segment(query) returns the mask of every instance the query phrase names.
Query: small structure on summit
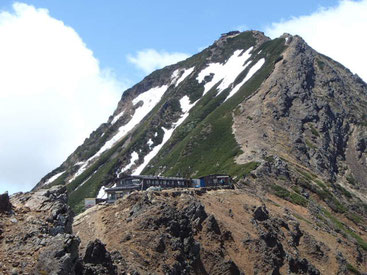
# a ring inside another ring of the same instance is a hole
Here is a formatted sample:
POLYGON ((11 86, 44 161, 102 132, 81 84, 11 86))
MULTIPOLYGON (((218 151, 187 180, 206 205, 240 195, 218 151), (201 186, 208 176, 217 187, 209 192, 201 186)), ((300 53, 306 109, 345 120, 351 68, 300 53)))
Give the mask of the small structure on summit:
POLYGON ((126 175, 123 177, 118 179, 113 187, 104 189, 107 194, 107 201, 109 202, 114 201, 133 191, 138 190, 145 190, 151 187, 161 187, 162 189, 173 188, 184 188, 191 187, 191 180, 183 178, 175 177, 163 177, 159 176, 139 175, 126 175))
POLYGON ((231 32, 223 33, 221 35, 222 39, 224 37, 231 36, 235 36, 241 33, 240 31, 229 31, 231 32))
POLYGON ((200 187, 204 187, 221 186, 231 185, 232 181, 231 177, 229 175, 219 174, 212 174, 210 175, 204 176, 200 178, 200 187))
POLYGON ((107 202, 113 202, 118 199, 134 191, 141 190, 146 190, 149 188, 169 189, 172 188, 195 188, 212 187, 231 186, 232 180, 229 175, 217 174, 212 174, 196 179, 190 179, 178 177, 166 177, 147 175, 125 175, 117 180, 111 187, 103 189, 107 194, 107 202))

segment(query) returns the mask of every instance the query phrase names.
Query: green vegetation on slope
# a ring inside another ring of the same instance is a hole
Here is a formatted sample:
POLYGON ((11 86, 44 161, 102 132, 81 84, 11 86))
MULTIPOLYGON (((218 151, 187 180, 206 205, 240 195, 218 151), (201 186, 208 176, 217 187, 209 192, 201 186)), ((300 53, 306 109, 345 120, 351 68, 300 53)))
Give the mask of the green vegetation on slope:
MULTIPOLYGON (((216 86, 203 97, 192 110, 188 118, 174 133, 170 142, 166 144, 156 158, 151 163, 153 167, 147 168, 142 172, 145 174, 155 173, 159 167, 166 167, 164 175, 171 176, 181 175, 197 177, 213 173, 225 173, 233 176, 241 177, 249 172, 249 165, 254 169, 256 168, 253 163, 241 165, 235 163, 234 158, 242 152, 234 137, 232 130, 233 119, 232 118, 232 112, 238 104, 256 91, 264 80, 269 76, 273 69, 275 60, 280 56, 284 49, 284 39, 276 39, 276 40, 265 42, 258 50, 262 53, 254 56, 253 65, 260 59, 264 57, 266 62, 260 70, 232 97, 227 101, 223 103, 229 92, 229 89, 224 91, 217 97, 216 86)), ((246 74, 241 74, 235 82, 240 82, 246 74)))
POLYGON ((85 182, 79 185, 77 189, 70 193, 68 202, 71 207, 75 213, 81 213, 84 209, 84 198, 91 198, 96 197, 100 188, 103 184, 105 175, 111 172, 111 169, 117 160, 118 159, 113 159, 102 165, 96 172, 91 175, 89 179, 85 182))
MULTIPOLYGON (((284 39, 277 39, 263 44, 257 51, 262 50, 261 54, 254 55, 253 64, 263 57, 267 60, 260 70, 230 99, 223 103, 230 90, 223 91, 220 96, 216 96, 216 86, 201 98, 204 89, 202 84, 198 85, 197 81, 193 79, 184 82, 176 88, 170 87, 165 96, 142 122, 134 132, 128 146, 122 147, 126 139, 120 142, 112 148, 102 154, 96 162, 67 186, 69 193, 69 202, 75 212, 79 212, 82 209, 84 198, 96 196, 100 187, 108 182, 109 176, 116 167, 118 160, 137 149, 145 151, 147 133, 153 129, 161 134, 157 137, 157 144, 161 142, 163 131, 155 124, 162 119, 158 111, 168 102, 172 102, 171 106, 175 107, 175 97, 179 96, 188 95, 192 102, 200 98, 196 106, 191 110, 189 118, 174 133, 173 137, 163 148, 156 158, 151 162, 152 166, 145 169, 143 174, 154 174, 162 167, 166 167, 165 175, 200 176, 213 173, 224 173, 240 177, 249 173, 260 164, 254 161, 243 165, 234 164, 234 158, 242 152, 232 133, 232 112, 235 107, 248 96, 255 92, 262 82, 269 76, 273 69, 275 60, 278 59, 284 48, 284 39)), ((255 40, 249 31, 234 38, 228 39, 228 43, 217 56, 223 62, 238 48, 247 49, 253 45, 255 40)), ((191 67, 202 68, 210 51, 206 50, 199 54, 194 56, 180 63, 180 67, 191 67)), ((250 67, 236 79, 236 83, 240 82, 250 67)), ((158 71, 149 78, 160 77, 158 71)))
POLYGON ((68 202, 71 207, 76 214, 81 212, 83 210, 84 202, 84 198, 95 197, 97 196, 99 190, 105 181, 108 175, 111 171, 114 165, 117 161, 117 158, 111 158, 113 154, 115 154, 118 149, 126 140, 126 138, 119 142, 109 150, 103 153, 94 164, 93 164, 66 186, 69 194, 69 198, 68 202))
POLYGON ((341 222, 334 216, 328 211, 326 209, 322 209, 323 213, 334 225, 337 228, 346 234, 350 236, 356 240, 358 244, 362 249, 367 250, 367 242, 365 241, 356 233, 343 223, 341 222))
POLYGON ((270 186, 271 187, 275 195, 281 198, 289 201, 295 204, 300 205, 304 207, 307 207, 308 203, 308 200, 301 195, 300 194, 291 192, 284 188, 278 185, 274 184, 270 186))

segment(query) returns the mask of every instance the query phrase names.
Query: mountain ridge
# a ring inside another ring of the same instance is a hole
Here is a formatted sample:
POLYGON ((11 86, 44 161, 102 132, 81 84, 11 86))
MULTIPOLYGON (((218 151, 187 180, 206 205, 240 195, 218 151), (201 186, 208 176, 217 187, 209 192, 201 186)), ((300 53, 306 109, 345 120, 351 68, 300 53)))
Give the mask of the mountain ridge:
POLYGON ((20 269, 23 251, 27 251, 26 270, 50 271, 68 268, 67 274, 353 274, 364 274, 367 268, 367 84, 339 63, 315 51, 300 37, 287 34, 272 40, 257 31, 225 33, 209 47, 188 59, 156 71, 123 93, 115 112, 80 145, 61 166, 50 172, 38 183, 33 192, 11 196, 4 210, 0 209, 0 240, 3 244, 0 254, 0 269, 6 272, 15 266, 20 269), (231 174, 234 188, 174 188, 157 191, 145 190, 132 192, 112 203, 103 203, 84 210, 84 198, 103 196, 104 186, 115 184, 121 175, 135 173, 194 178, 214 173, 231 174), (73 220, 72 210, 78 215, 73 220), (9 251, 16 256, 8 258, 9 251))
POLYGON ((81 211, 83 198, 96 196, 102 186, 113 182, 120 173, 140 173, 171 176, 197 177, 216 172, 231 174, 236 181, 249 180, 256 174, 259 180, 268 178, 264 172, 264 166, 273 166, 272 159, 279 159, 291 168, 290 182, 302 181, 304 174, 317 174, 316 180, 332 184, 337 183, 348 192, 354 194, 360 199, 366 200, 366 181, 367 172, 365 163, 366 133, 364 126, 367 117, 364 108, 367 102, 366 85, 362 80, 340 64, 313 50, 298 36, 285 35, 273 40, 256 31, 225 33, 209 47, 188 59, 156 71, 123 93, 114 114, 86 139, 62 165, 44 177, 34 189, 45 185, 66 184, 69 192, 71 205, 77 212, 81 211))

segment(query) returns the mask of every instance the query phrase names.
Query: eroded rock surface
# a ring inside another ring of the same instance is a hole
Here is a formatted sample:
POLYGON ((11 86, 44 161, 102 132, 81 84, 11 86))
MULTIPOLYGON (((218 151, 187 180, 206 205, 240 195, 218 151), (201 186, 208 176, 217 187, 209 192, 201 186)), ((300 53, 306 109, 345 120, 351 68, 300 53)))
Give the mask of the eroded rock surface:
MULTIPOLYGON (((0 212, 0 274, 52 274, 56 275, 83 274, 111 274, 111 259, 101 258, 98 262, 90 263, 88 256, 85 266, 82 258, 79 255, 79 249, 80 239, 72 234, 72 230, 73 214, 67 204, 67 199, 66 188, 63 186, 56 186, 49 189, 42 189, 32 193, 19 193, 10 198, 6 195, 2 195, 1 200, 2 209, 5 210, 5 213, 0 212), (88 273, 88 270, 95 270, 95 273, 88 273), (92 269, 89 265, 94 264, 92 269), (99 272, 105 270, 105 273, 99 272)), ((104 247, 102 243, 96 241, 94 247, 104 247)), ((108 257, 108 251, 101 249, 92 251, 101 251, 108 257)))
POLYGON ((303 207, 289 203, 286 208, 278 203, 285 203, 281 199, 270 194, 252 194, 246 190, 222 190, 197 193, 192 190, 181 191, 141 192, 134 193, 112 205, 98 205, 77 216, 73 225, 74 233, 81 238, 81 255, 90 249, 89 240, 97 238, 106 244, 106 250, 111 251, 113 262, 119 274, 125 272, 133 274, 335 274, 349 264, 364 272, 367 253, 362 249, 358 248, 348 236, 344 237, 328 224, 320 224, 318 229, 316 223, 310 222, 314 219, 312 212, 303 207), (342 264, 337 261, 340 253, 348 256, 342 264))

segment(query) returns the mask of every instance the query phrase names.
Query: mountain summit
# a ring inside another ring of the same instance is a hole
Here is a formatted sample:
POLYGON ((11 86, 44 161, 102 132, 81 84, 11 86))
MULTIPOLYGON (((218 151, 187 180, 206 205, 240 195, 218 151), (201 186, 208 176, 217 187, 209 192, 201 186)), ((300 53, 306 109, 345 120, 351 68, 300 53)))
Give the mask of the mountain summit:
POLYGON ((0 196, 0 241, 0 272, 18 274, 18 269, 30 274, 268 274, 362 274, 367 271, 367 84, 340 64, 313 50, 299 37, 286 34, 273 40, 256 31, 225 33, 208 48, 186 60, 154 72, 123 94, 114 113, 75 150, 62 165, 44 177, 31 193, 0 196), (234 183, 225 187, 161 189, 134 191, 110 204, 99 204, 84 211, 84 198, 103 197, 106 186, 110 187, 126 174, 180 177, 184 187, 189 178, 195 179, 212 174, 234 183), (71 209, 80 214, 74 219, 71 209))
POLYGON ((360 199, 365 200, 367 171, 366 164, 367 86, 362 80, 338 63, 312 49, 299 37, 285 34, 279 38, 272 40, 257 31, 225 33, 208 48, 186 60, 154 72, 137 84, 124 92, 113 115, 87 138, 67 159, 62 165, 47 175, 37 184, 36 188, 65 183, 70 195, 70 203, 76 211, 80 211, 84 197, 95 197, 102 187, 112 182, 122 173, 174 176, 197 177, 213 173, 229 173, 235 181, 268 180, 273 181, 272 173, 282 173, 288 182, 300 182, 306 175, 315 175, 321 181, 337 184, 360 199))

